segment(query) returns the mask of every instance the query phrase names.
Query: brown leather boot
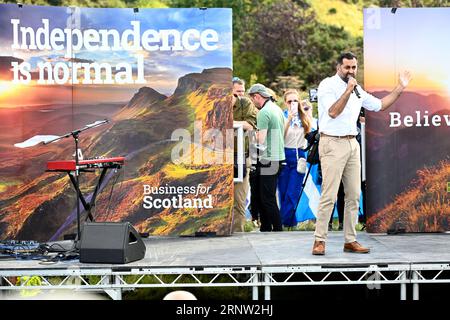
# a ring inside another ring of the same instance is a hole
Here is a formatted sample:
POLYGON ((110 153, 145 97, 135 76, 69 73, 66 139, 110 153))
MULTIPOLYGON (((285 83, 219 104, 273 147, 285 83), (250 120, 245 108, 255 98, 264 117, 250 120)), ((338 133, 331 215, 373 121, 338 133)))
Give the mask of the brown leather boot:
POLYGON ((356 241, 355 241, 350 243, 346 243, 345 242, 343 251, 345 252, 358 253, 369 253, 370 251, 370 249, 364 247, 356 241))
POLYGON ((325 253, 325 242, 323 241, 315 241, 313 247, 312 254, 315 255, 324 255, 325 253))

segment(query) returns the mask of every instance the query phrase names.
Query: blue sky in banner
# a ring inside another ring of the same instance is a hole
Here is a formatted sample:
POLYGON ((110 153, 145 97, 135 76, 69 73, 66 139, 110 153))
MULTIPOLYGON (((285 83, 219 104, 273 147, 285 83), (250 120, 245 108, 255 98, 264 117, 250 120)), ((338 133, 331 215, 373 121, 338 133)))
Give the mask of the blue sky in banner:
MULTIPOLYGON (((232 68, 232 46, 231 9, 213 9, 201 10, 197 8, 191 9, 140 9, 138 13, 134 13, 132 9, 107 9, 101 10, 82 8, 81 13, 81 29, 97 29, 106 27, 117 29, 120 33, 131 28, 130 21, 140 21, 141 33, 148 29, 162 30, 169 29, 175 29, 181 31, 189 29, 196 29, 200 31, 207 29, 215 29, 219 35, 218 50, 208 51, 201 48, 194 51, 166 51, 138 52, 145 56, 145 76, 149 86, 170 95, 175 89, 179 77, 189 73, 200 72, 204 69, 218 67, 232 68)), ((76 54, 78 58, 95 60, 100 63, 107 59, 111 64, 128 59, 134 59, 133 52, 125 51, 117 51, 112 53, 92 52, 83 52, 76 54)), ((171 44, 174 39, 170 39, 171 44)))
MULTIPOLYGON (((219 67, 232 68, 232 32, 231 9, 213 9, 201 10, 197 8, 191 9, 141 9, 136 14, 132 8, 106 8, 102 9, 86 8, 79 8, 80 15, 76 18, 79 22, 75 24, 82 31, 90 29, 116 29, 120 35, 126 30, 134 30, 131 21, 140 21, 140 34, 149 29, 158 31, 162 30, 175 29, 181 33, 189 29, 195 29, 201 32, 207 29, 214 29, 218 35, 217 49, 208 51, 202 48, 192 51, 187 50, 175 51, 118 50, 114 51, 87 50, 83 47, 80 51, 75 51, 75 58, 87 63, 107 63, 113 66, 125 62, 131 65, 135 77, 139 66, 135 55, 142 55, 144 77, 147 83, 143 84, 103 85, 82 86, 90 91, 97 88, 97 93, 104 92, 103 98, 108 101, 128 101, 130 91, 144 86, 149 86, 162 93, 168 95, 172 94, 176 87, 179 78, 189 73, 199 73, 205 69, 219 67)), ((52 63, 63 62, 70 66, 70 60, 64 57, 65 50, 12 50, 13 34, 11 19, 20 19, 20 27, 30 27, 36 30, 43 27, 42 19, 48 19, 50 32, 56 28, 63 29, 67 27, 71 9, 62 7, 26 6, 19 8, 16 4, 0 5, 0 55, 22 59, 31 64, 32 73, 36 75, 39 62, 51 61, 52 63)), ((28 90, 36 89, 36 96, 43 96, 34 81, 28 85, 28 90)), ((52 86, 46 86, 54 88, 53 98, 58 97, 58 92, 63 90, 62 85, 59 90, 52 86)), ((11 96, 9 100, 11 104, 15 104, 15 99, 11 96)), ((169 45, 173 44, 173 38, 169 36, 169 45)), ((23 101, 23 97, 17 97, 17 100, 23 101)), ((199 40, 191 37, 191 41, 199 40)), ((80 100, 86 100, 79 95, 80 100)), ((113 40, 109 37, 109 43, 113 40)))

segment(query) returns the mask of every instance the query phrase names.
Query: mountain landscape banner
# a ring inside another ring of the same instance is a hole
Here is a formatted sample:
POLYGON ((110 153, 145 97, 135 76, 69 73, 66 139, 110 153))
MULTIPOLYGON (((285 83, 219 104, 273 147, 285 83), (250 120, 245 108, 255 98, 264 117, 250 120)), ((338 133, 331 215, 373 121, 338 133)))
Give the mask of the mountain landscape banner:
MULTIPOLYGON (((57 240, 76 231, 77 194, 66 172, 46 172, 47 161, 73 160, 76 151, 74 140, 70 133, 80 128, 89 128, 79 133, 79 148, 84 159, 125 157, 123 168, 107 171, 91 212, 96 221, 130 221, 139 232, 147 232, 152 235, 193 235, 200 232, 226 235, 231 232, 233 181, 233 133, 231 101, 232 55, 231 9, 105 9, 50 7, 0 4, 0 239, 57 240), (41 143, 68 133, 67 137, 48 144, 41 143), (101 120, 108 120, 102 125, 88 127, 101 120)), ((101 170, 80 173, 80 191, 89 202, 94 193, 101 170)), ((82 222, 87 213, 81 205, 82 222)))
POLYGON ((386 111, 366 113, 367 155, 367 232, 444 232, 450 230, 450 63, 448 57, 450 50, 450 38, 448 34, 450 27, 450 8, 399 8, 395 10, 374 8, 364 10, 364 77, 365 89, 379 97, 383 97, 394 88, 398 80, 398 73, 404 70, 410 70, 414 78, 394 105, 386 111))

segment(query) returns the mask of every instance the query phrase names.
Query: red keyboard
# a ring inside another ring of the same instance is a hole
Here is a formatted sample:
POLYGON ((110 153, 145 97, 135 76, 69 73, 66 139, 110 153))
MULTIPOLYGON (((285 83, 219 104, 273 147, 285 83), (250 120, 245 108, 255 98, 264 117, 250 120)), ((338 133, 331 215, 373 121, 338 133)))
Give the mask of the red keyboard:
MULTIPOLYGON (((124 164, 125 157, 114 157, 110 158, 104 158, 88 160, 80 160, 78 167, 80 169, 89 169, 110 168, 114 168, 119 167, 124 164)), ((75 171, 76 167, 75 160, 61 160, 59 161, 51 161, 47 162, 47 171, 75 171)))

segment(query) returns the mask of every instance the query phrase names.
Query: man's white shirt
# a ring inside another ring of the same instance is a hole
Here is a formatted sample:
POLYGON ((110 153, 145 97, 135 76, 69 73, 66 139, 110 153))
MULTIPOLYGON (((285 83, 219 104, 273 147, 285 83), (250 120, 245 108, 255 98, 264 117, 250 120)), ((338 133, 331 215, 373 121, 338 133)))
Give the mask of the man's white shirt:
POLYGON ((321 133, 336 136, 357 135, 357 122, 360 112, 361 107, 371 111, 379 111, 382 105, 381 100, 366 92, 359 86, 357 88, 361 98, 358 98, 354 92, 352 92, 346 106, 340 115, 339 115, 334 119, 329 116, 328 111, 333 104, 343 95, 347 87, 347 83, 345 82, 337 74, 320 82, 318 89, 318 103, 319 129, 321 133))

